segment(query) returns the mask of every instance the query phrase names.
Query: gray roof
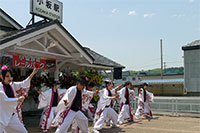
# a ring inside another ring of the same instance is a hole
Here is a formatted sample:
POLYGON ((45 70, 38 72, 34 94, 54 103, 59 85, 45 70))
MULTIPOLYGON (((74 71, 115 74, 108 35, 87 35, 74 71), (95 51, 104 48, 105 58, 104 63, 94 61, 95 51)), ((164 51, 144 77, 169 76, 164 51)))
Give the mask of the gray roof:
POLYGON ((20 24, 11 17, 5 12, 0 8, 0 13, 1 15, 5 15, 6 17, 7 18, 14 23, 17 27, 16 27, 13 25, 16 29, 20 29, 23 28, 20 24))
POLYGON ((170 83, 184 83, 184 79, 182 78, 178 79, 154 79, 146 80, 142 80, 141 83, 146 83, 153 84, 157 84, 170 83))
POLYGON ((189 43, 181 48, 183 49, 181 50, 185 50, 183 51, 187 50, 200 49, 200 40, 196 40, 196 41, 189 43))
POLYGON ((92 57, 82 46, 66 29, 62 26, 58 20, 54 20, 50 21, 40 21, 32 25, 30 25, 23 29, 17 31, 9 32, 6 34, 2 36, 0 36, 0 45, 4 44, 5 43, 18 38, 28 34, 42 29, 49 26, 56 24, 61 27, 66 34, 74 41, 75 41, 78 46, 93 60, 95 60, 92 57))
POLYGON ((18 38, 33 32, 49 26, 55 24, 59 25, 66 33, 67 34, 74 40, 87 55, 94 61, 93 64, 117 68, 125 68, 125 67, 105 57, 99 54, 88 48, 83 48, 77 40, 61 25, 58 20, 54 20, 49 22, 43 21, 41 21, 27 27, 20 30, 8 32, 2 36, 0 36, 0 45, 18 38))
POLYGON ((19 30, 7 32, 7 33, 1 36, 0 37, 0 45, 10 41, 18 38, 33 32, 41 29, 50 25, 54 24, 56 22, 52 22, 54 21, 48 23, 46 22, 41 21, 37 23, 36 23, 33 25, 28 26, 25 28, 23 28, 19 30))
POLYGON ((114 61, 107 58, 101 55, 90 49, 86 47, 84 47, 87 52, 93 57, 94 61, 95 62, 92 64, 99 65, 107 66, 117 68, 124 68, 126 67, 119 64, 114 61))

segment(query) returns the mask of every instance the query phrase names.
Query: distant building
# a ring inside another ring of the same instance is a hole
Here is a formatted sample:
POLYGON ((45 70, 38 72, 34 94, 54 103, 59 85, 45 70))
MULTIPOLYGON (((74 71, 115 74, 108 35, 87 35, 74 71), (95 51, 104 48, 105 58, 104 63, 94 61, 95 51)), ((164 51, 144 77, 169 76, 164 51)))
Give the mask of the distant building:
POLYGON ((148 79, 140 81, 143 83, 147 83, 149 84, 148 91, 152 92, 153 93, 155 94, 153 95, 162 96, 179 96, 186 95, 187 93, 187 92, 184 88, 184 79, 182 78, 176 78, 172 79, 148 79))
POLYGON ((141 86, 145 82, 149 84, 148 90, 158 96, 181 96, 186 94, 187 92, 184 88, 184 76, 185 75, 172 73, 166 74, 164 76, 162 80, 161 77, 156 75, 146 75, 138 73, 139 74, 135 74, 128 72, 123 72, 122 75, 122 79, 116 80, 114 80, 116 86, 122 84, 123 84, 127 81, 129 81, 131 82, 136 93, 137 96, 138 94, 138 90, 141 86))
POLYGON ((191 95, 200 95, 200 40, 197 40, 193 42, 186 45, 182 47, 182 49, 184 52, 184 80, 185 88, 187 88, 188 94, 191 95))

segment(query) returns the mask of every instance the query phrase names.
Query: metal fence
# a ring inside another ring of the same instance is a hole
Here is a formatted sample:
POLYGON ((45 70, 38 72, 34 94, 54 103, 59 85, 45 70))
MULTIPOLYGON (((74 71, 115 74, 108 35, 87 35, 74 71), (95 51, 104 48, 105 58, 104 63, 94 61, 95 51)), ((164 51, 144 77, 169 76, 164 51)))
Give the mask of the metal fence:
MULTIPOLYGON (((158 111, 171 112, 172 115, 178 115, 178 113, 195 113, 200 114, 200 98, 182 98, 174 97, 176 98, 168 97, 159 97, 154 99, 154 100, 155 101, 150 103, 151 109, 153 111, 158 111)), ((132 106, 134 110, 135 113, 136 111, 138 102, 138 98, 136 98, 136 100, 132 102, 131 103, 132 106)))

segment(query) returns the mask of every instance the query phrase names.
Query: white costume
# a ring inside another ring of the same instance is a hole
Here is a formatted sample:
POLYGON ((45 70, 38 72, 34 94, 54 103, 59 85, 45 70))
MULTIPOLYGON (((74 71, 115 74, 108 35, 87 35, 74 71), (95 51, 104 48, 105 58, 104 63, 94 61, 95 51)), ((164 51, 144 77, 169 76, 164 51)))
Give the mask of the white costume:
POLYGON ((152 113, 151 111, 149 102, 153 102, 153 96, 154 98, 153 94, 142 88, 140 90, 138 102, 138 107, 135 114, 136 119, 139 119, 140 116, 151 116, 152 118, 152 113))
MULTIPOLYGON (((23 101, 19 102, 18 103, 18 104, 16 108, 17 112, 17 116, 22 124, 23 124, 22 114, 22 110, 20 109, 23 107, 22 103, 23 105, 23 101)), ((30 86, 29 88, 21 89, 15 92, 17 93, 16 97, 25 96, 23 97, 28 97, 28 93, 30 89, 30 86)))
POLYGON ((77 88, 76 86, 73 86, 69 88, 64 96, 60 101, 55 111, 58 112, 54 120, 53 121, 51 126, 54 127, 58 127, 55 133, 63 133, 68 131, 68 129, 72 123, 73 120, 77 120, 76 121, 78 125, 78 126, 83 133, 87 133, 89 132, 88 127, 88 120, 86 116, 79 110, 80 111, 75 111, 71 110, 71 108, 73 105, 75 100, 78 93, 77 88), (68 102, 67 107, 65 104, 64 100, 67 100, 68 102))
MULTIPOLYGON (((94 109, 93 105, 91 104, 90 103, 90 102, 92 99, 95 92, 84 89, 83 91, 82 98, 82 108, 83 106, 82 110, 88 113, 88 115, 89 119, 93 120, 93 116, 95 112, 94 109)), ((76 133, 80 132, 78 130, 78 126, 76 121, 74 119, 72 126, 72 133, 76 133)))
POLYGON ((104 122, 107 119, 111 119, 113 123, 114 127, 117 123, 117 114, 113 108, 111 108, 112 106, 112 102, 111 98, 115 91, 115 89, 111 90, 110 93, 111 91, 111 96, 109 96, 109 90, 106 88, 103 89, 103 90, 99 92, 100 100, 98 102, 97 109, 95 114, 94 123, 94 130, 101 130, 103 128, 104 122))
POLYGON ((19 96, 18 92, 21 92, 22 89, 29 89, 30 85, 30 78, 28 77, 27 79, 21 82, 13 82, 10 84, 12 92, 13 92, 14 96, 14 98, 8 98, 8 97, 5 92, 6 90, 6 89, 2 83, 0 83, 0 110, 1 108, 0 115, 0 133, 25 133, 27 132, 24 126, 19 119, 17 109, 16 109, 17 107, 20 103, 17 102, 18 98, 16 97, 19 96))
MULTIPOLYGON (((40 102, 38 106, 38 109, 44 108, 44 110, 43 110, 40 122, 40 126, 41 130, 45 130, 49 129, 49 128, 51 125, 51 123, 55 116, 55 111, 54 111, 56 107, 57 106, 53 107, 54 93, 54 89, 52 89, 54 88, 50 89, 46 91, 39 95, 39 98, 38 98, 40 102)), ((58 103, 62 97, 63 97, 67 90, 65 89, 57 89, 57 91, 56 91, 58 98, 57 96, 58 103)))
POLYGON ((131 110, 130 99, 134 99, 135 101, 135 97, 134 90, 129 90, 131 89, 127 88, 127 91, 125 87, 123 88, 122 89, 118 91, 118 93, 121 99, 120 100, 120 111, 118 117, 118 121, 121 125, 122 124, 124 120, 130 118, 130 120, 133 120, 133 115, 131 110), (125 98, 128 97, 128 99, 125 98))

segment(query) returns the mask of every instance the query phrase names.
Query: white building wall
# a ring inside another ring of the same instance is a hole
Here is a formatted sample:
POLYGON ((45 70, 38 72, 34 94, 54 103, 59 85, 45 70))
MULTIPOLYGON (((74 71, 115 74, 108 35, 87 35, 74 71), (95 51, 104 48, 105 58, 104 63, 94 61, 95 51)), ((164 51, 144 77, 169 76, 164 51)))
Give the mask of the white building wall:
POLYGON ((188 50, 184 51, 184 67, 185 71, 184 75, 185 81, 185 88, 187 88, 187 91, 190 92, 200 92, 200 49, 196 49, 194 50, 188 50))

